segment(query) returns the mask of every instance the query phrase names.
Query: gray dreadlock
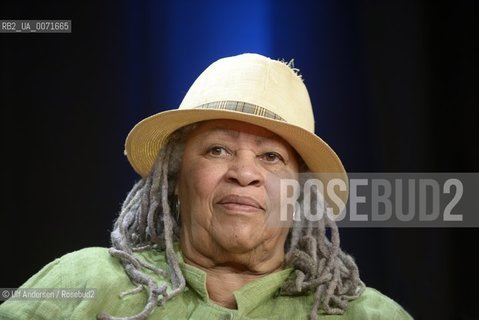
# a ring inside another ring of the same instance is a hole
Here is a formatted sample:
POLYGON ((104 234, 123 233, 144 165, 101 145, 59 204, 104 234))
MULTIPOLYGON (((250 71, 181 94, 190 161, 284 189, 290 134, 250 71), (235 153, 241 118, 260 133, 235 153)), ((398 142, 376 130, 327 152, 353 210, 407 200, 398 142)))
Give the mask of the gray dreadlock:
MULTIPOLYGON (((115 222, 111 237, 112 246, 109 250, 110 254, 120 260, 127 274, 136 287, 131 290, 121 293, 119 297, 147 290, 148 300, 143 310, 134 316, 126 317, 114 317, 101 312, 96 318, 100 320, 146 320, 158 304, 163 304, 183 291, 186 285, 185 279, 179 267, 179 262, 173 248, 173 243, 179 240, 179 222, 178 212, 172 212, 176 199, 174 191, 187 134, 196 125, 190 125, 173 133, 161 151, 150 175, 138 181, 130 191, 123 203, 119 216, 115 222), (152 249, 164 251, 170 271, 169 275, 173 292, 167 293, 167 283, 158 283, 141 270, 144 268, 166 277, 168 273, 136 257, 133 253, 152 249)), ((311 320, 316 320, 319 308, 327 314, 343 314, 349 302, 359 296, 365 287, 359 276, 359 271, 352 257, 341 250, 338 229, 334 221, 325 216, 320 221, 294 222, 285 245, 285 264, 294 267, 294 271, 279 292, 284 295, 297 295, 314 292, 314 302, 310 316, 311 320), (330 238, 326 233, 330 228, 330 238)))

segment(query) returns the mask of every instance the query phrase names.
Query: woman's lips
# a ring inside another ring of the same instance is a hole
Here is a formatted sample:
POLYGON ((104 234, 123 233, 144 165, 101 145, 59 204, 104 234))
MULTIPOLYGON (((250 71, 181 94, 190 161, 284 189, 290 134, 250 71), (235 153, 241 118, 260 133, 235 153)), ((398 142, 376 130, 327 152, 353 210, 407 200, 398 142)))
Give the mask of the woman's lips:
POLYGON ((217 203, 229 211, 238 212, 246 212, 251 213, 260 211, 264 211, 264 209, 260 202, 251 197, 246 196, 232 195, 227 195, 219 200, 217 203))

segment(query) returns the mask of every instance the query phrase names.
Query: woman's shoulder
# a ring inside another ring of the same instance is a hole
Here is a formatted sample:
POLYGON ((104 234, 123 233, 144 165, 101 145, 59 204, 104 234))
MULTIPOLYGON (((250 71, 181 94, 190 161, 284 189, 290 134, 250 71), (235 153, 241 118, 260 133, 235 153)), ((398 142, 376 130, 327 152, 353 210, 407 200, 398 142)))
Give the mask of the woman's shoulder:
POLYGON ((108 248, 104 247, 86 247, 77 250, 66 253, 52 261, 55 264, 62 264, 76 266, 80 267, 89 264, 109 264, 113 263, 110 253, 108 248))
MULTIPOLYGON (((79 268, 93 265, 98 266, 105 265, 111 267, 111 266, 120 264, 120 260, 112 255, 110 252, 110 248, 102 247, 87 247, 66 253, 50 262, 51 266, 57 265, 61 265, 64 267, 70 266, 75 268, 79 268)), ((155 250, 155 249, 147 250, 133 253, 134 256, 147 262, 152 263, 157 263, 161 264, 166 261, 164 251, 155 250)))
MULTIPOLYGON (((145 293, 134 295, 126 299, 121 299, 120 294, 134 288, 119 259, 111 255, 109 249, 104 247, 88 247, 67 253, 53 260, 29 278, 21 287, 25 289, 52 292, 93 292, 92 299, 49 299, 26 300, 22 299, 10 299, 0 305, 0 319, 76 319, 93 318, 107 306, 112 310, 127 314, 130 310, 135 310, 135 305, 144 305, 146 298, 145 293)), ((147 263, 164 260, 164 253, 156 250, 133 254, 147 263)), ((153 277, 159 277, 159 275, 152 274, 153 277)))
MULTIPOLYGON (((132 285, 119 258, 115 257, 111 254, 109 248, 101 247, 87 247, 74 251, 70 252, 56 258, 44 266, 23 283, 20 287, 27 288, 95 288, 101 292, 104 288, 109 290, 114 287, 127 288, 132 285)), ((156 265, 160 267, 165 263, 164 252, 153 250, 146 250, 148 251, 132 254, 144 264, 156 265)), ((146 270, 156 280, 166 280, 164 279, 157 279, 159 275, 146 270)))
POLYGON ((80 268, 93 265, 97 266, 102 265, 107 265, 109 266, 117 264, 118 260, 112 257, 109 251, 109 248, 103 247, 87 247, 66 253, 52 261, 57 264, 60 264, 64 267, 80 268))
MULTIPOLYGON (((318 312, 318 318, 326 320, 364 320, 377 319, 400 320, 413 320, 412 316, 397 302, 383 293, 376 289, 371 287, 366 287, 358 297, 349 302, 343 314, 327 314, 321 308, 318 312)), ((289 306, 284 312, 292 312, 291 318, 303 318, 307 318, 314 302, 314 293, 312 292, 307 295, 291 297, 289 296, 279 296, 281 306, 289 306)))
MULTIPOLYGON (((82 278, 103 282, 108 281, 108 277, 118 279, 119 274, 125 278, 126 274, 120 259, 111 254, 109 248, 103 247, 86 247, 65 254, 55 259, 38 272, 37 276, 43 273, 48 274, 60 273, 63 275, 67 275, 73 279, 72 275, 82 278)), ((148 264, 161 265, 166 263, 164 252, 155 250, 145 250, 147 251, 132 254, 138 259, 148 264)))
POLYGON ((102 247, 88 247, 67 253, 55 258, 45 265, 22 284, 21 287, 28 288, 66 288, 83 287, 89 283, 101 283, 108 280, 113 277, 117 277, 119 273, 124 273, 121 264, 118 259, 111 256, 108 248, 102 247))
POLYGON ((353 319, 368 319, 372 318, 404 320, 413 319, 411 315, 397 302, 380 291, 371 287, 366 287, 362 294, 356 299, 350 302, 345 314, 354 315, 353 319))

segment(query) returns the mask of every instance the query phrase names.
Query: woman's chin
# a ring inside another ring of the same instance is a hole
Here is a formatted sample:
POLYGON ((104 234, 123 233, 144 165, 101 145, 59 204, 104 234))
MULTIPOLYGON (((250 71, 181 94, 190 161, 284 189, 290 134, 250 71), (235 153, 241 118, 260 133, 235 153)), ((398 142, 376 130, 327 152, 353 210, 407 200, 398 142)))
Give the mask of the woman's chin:
POLYGON ((220 245, 225 251, 237 254, 246 253, 250 251, 255 249, 258 245, 260 241, 255 241, 250 237, 236 237, 232 239, 223 239, 223 241, 221 241, 220 245))

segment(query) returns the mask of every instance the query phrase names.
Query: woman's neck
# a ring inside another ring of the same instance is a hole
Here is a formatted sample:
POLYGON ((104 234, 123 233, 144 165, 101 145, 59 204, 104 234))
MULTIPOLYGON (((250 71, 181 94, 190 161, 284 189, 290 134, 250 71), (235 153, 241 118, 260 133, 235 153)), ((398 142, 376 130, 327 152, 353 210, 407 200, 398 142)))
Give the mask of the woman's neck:
POLYGON ((185 262, 195 266, 205 271, 207 275, 206 280, 206 286, 209 298, 212 302, 230 309, 237 309, 237 304, 233 293, 238 290, 248 283, 264 276, 268 274, 282 269, 282 265, 271 271, 266 273, 254 273, 248 270, 244 270, 239 266, 223 265, 206 268, 191 261, 185 257, 185 262))
POLYGON ((188 233, 185 236, 180 238, 182 254, 186 263, 197 267, 206 272, 206 285, 210 300, 222 306, 233 309, 237 307, 233 293, 248 283, 269 274, 282 269, 284 261, 284 241, 278 245, 273 241, 270 242, 266 241, 260 245, 249 250, 238 250, 234 251, 223 248, 214 241, 202 241, 200 246, 194 245, 194 241, 188 241, 188 233))

